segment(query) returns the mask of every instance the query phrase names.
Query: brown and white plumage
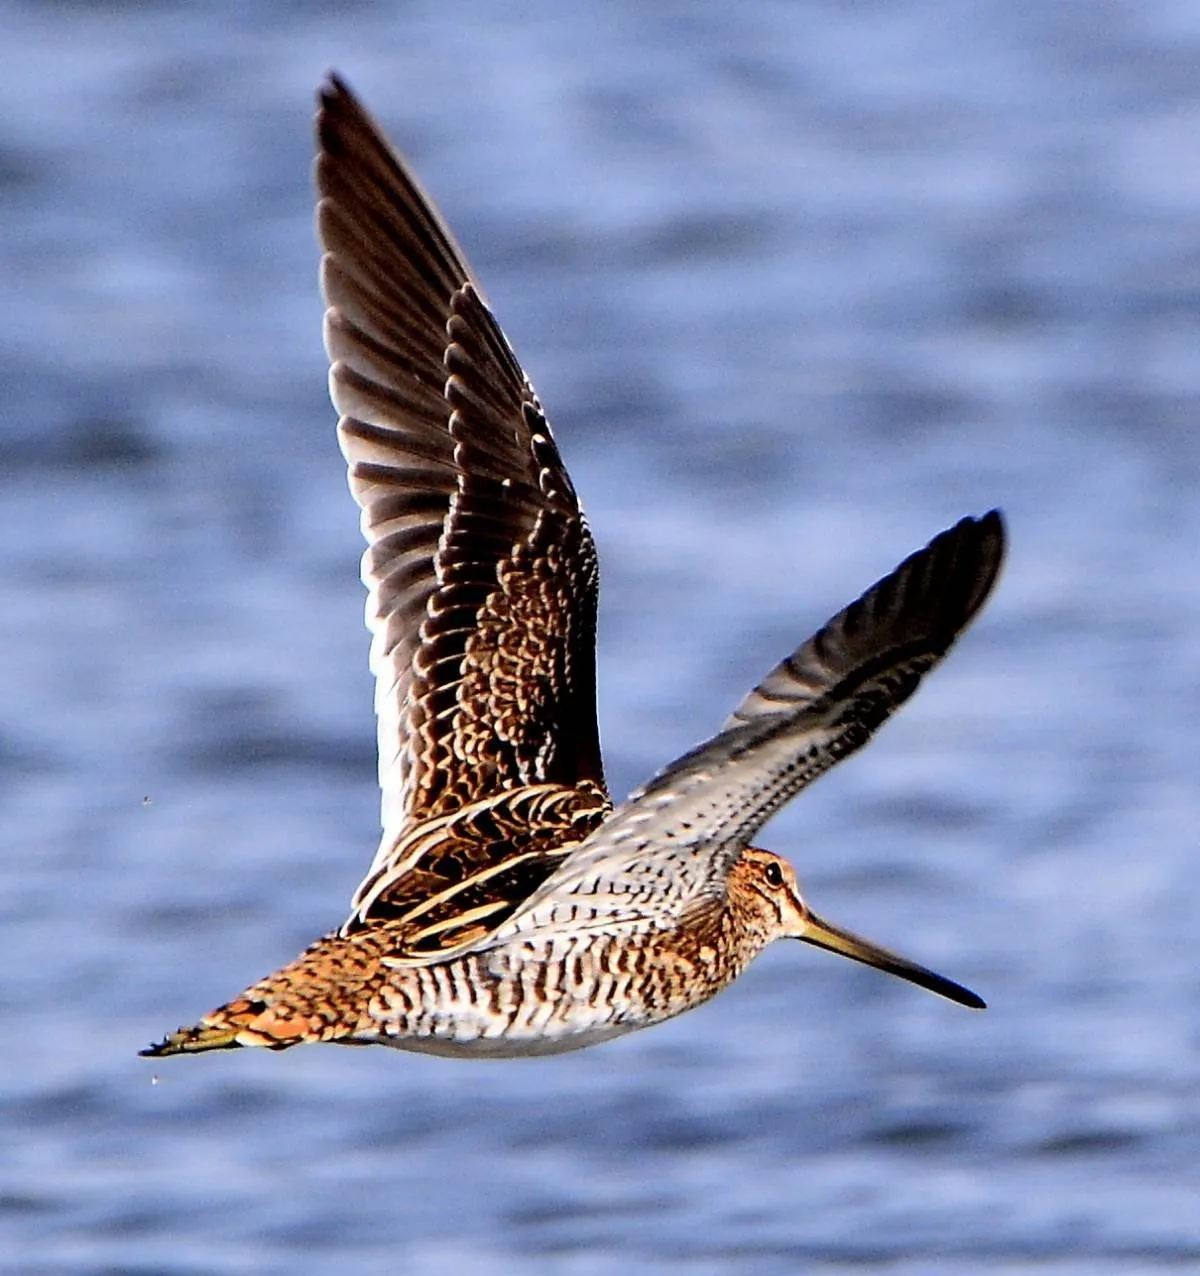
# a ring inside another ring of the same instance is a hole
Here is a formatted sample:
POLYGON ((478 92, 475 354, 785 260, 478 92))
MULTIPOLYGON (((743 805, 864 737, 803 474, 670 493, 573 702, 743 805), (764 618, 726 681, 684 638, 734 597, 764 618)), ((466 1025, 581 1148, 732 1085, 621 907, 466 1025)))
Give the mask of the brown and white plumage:
MULTIPOLYGON (((334 79, 322 96, 316 174, 331 395, 341 415, 338 433, 368 546, 362 564, 376 693, 383 834, 376 859, 354 898, 353 925, 415 899, 429 930, 428 893, 440 884, 427 876, 429 829, 445 830, 433 844, 442 859, 457 849, 464 880, 495 866, 497 844, 512 841, 516 864, 491 880, 497 889, 515 877, 518 893, 570 831, 608 810, 595 716, 594 642, 598 570, 594 544, 542 409, 453 238, 416 182, 345 87, 334 79), (569 811, 564 829, 539 808, 569 811), (487 837, 475 829, 482 817, 497 825, 487 837)), ((462 927, 440 932, 450 941, 462 927)))
POLYGON ((335 80, 322 96, 316 174, 331 395, 340 413, 338 432, 368 546, 363 562, 379 719, 380 772, 386 829, 524 784, 604 785, 595 718, 594 653, 597 565, 592 538, 538 400, 448 231, 418 186, 344 87, 335 80))
POLYGON ((768 675, 712 739, 673 763, 614 812, 605 787, 596 726, 594 657, 597 563, 592 538, 539 402, 455 242, 426 196, 344 84, 333 77, 321 92, 316 173, 331 394, 340 415, 338 433, 368 547, 362 565, 376 687, 383 836, 345 924, 239 997, 144 1053, 165 1054, 253 1044, 279 1048, 305 1041, 377 1042, 450 1054, 523 1054, 573 1048, 664 1019, 708 998, 775 937, 794 936, 890 971, 970 1006, 983 1002, 954 983, 823 922, 806 905, 787 862, 748 843, 773 812, 829 767, 864 743, 945 653, 985 600, 1002 562, 1004 531, 998 513, 958 522, 849 606, 768 675))

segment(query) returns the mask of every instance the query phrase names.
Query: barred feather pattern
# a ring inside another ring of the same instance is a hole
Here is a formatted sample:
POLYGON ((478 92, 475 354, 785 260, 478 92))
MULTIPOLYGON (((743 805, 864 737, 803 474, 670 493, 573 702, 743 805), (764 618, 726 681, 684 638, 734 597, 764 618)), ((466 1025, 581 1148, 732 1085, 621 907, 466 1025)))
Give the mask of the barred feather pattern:
POLYGON ((527 786, 480 800, 410 827, 362 884, 353 900, 353 912, 339 933, 348 937, 371 925, 387 922, 393 946, 390 956, 413 965, 444 961, 471 946, 504 921, 607 816, 612 808, 605 794, 593 785, 574 787, 527 786))

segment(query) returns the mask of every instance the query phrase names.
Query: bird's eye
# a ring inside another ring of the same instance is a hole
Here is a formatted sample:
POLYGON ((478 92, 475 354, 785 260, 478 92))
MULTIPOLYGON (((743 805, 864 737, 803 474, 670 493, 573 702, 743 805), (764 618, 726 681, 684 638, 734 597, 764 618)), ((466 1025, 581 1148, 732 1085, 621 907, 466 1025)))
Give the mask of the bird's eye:
POLYGON ((770 886, 778 888, 783 886, 784 882, 784 877, 782 868, 778 862, 769 862, 764 871, 766 881, 770 886))

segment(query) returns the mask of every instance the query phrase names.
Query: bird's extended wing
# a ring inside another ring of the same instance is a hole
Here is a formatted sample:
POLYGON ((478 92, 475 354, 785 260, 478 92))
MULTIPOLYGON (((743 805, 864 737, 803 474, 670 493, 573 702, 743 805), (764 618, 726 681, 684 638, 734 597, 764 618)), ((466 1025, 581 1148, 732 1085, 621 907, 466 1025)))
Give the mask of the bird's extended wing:
POLYGON ((594 642, 597 566, 594 544, 540 405, 448 229, 403 162, 341 80, 331 77, 320 93, 316 176, 331 395, 340 415, 339 436, 368 546, 362 565, 376 694, 384 833, 374 874, 403 828, 499 793, 534 784, 591 785, 604 795, 595 713, 594 642))
POLYGON ((965 518, 902 563, 783 661, 745 698, 719 734, 670 765, 622 806, 578 847, 513 916, 479 947, 550 936, 560 930, 666 928, 677 924, 690 908, 722 896, 729 867, 768 818, 806 785, 863 744, 913 691, 978 611, 994 584, 1003 557, 1004 533, 1001 517, 995 510, 980 519, 965 518))

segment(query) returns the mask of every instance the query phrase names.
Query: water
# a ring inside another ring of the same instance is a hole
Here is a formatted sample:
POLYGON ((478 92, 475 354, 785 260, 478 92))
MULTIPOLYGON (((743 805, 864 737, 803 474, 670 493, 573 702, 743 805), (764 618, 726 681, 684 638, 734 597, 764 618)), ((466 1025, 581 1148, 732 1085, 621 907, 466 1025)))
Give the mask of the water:
POLYGON ((1200 3, 698 4, 495 7, 491 4, 3 6, 5 94, 0 136, 0 442, 0 791, 4 804, 0 1271, 32 1276, 425 1273, 1135 1272, 1200 1265, 1200 1013, 1197 720, 1200 703, 1200 3), (764 843, 791 855, 820 910, 980 989, 993 1007, 981 1017, 799 946, 779 946, 715 1004, 669 1025, 574 1057, 487 1065, 333 1048, 146 1062, 136 1049, 229 996, 339 920, 373 849, 377 814, 356 527, 325 398, 309 185, 311 91, 327 66, 342 69, 415 160, 465 243, 554 420, 604 557, 600 706, 611 780, 620 793, 709 731, 776 658, 895 562, 962 514, 1002 505, 1014 536, 1007 576, 978 626, 880 740, 774 821, 764 843))

